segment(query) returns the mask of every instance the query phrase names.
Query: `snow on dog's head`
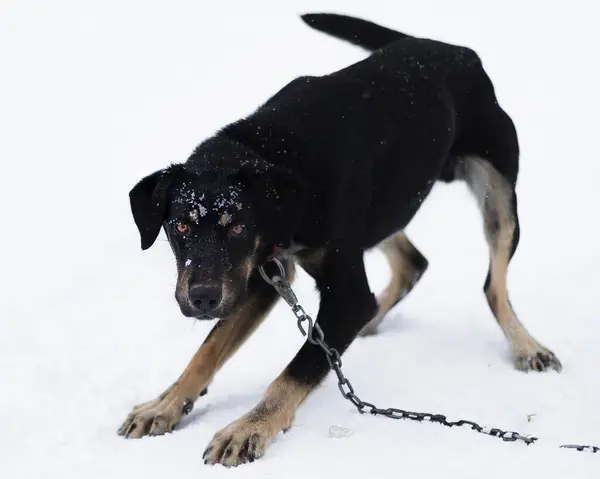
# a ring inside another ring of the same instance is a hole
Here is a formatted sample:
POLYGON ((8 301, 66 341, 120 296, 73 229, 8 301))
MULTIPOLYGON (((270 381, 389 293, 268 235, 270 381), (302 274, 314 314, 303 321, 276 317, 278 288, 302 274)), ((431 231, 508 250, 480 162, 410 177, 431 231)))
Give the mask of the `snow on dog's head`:
POLYGON ((178 274, 175 296, 184 315, 201 319, 228 317, 244 300, 252 274, 258 274, 257 267, 267 262, 270 254, 276 246, 284 248, 291 243, 294 227, 298 224, 302 193, 295 180, 287 171, 256 158, 249 160, 253 154, 239 155, 239 145, 232 146, 232 152, 228 157, 226 146, 220 144, 216 155, 201 149, 196 150, 186 163, 173 165, 153 173, 140 180, 129 193, 134 220, 139 230, 142 250, 146 250, 153 245, 162 227, 175 256, 178 274))

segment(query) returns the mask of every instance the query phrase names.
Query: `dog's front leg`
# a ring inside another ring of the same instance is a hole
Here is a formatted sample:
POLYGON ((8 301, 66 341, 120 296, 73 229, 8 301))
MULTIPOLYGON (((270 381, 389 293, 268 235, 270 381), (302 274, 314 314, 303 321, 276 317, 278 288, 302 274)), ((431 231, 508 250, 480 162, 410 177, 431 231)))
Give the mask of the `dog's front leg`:
MULTIPOLYGON (((279 432, 287 430, 291 425, 296 410, 310 392, 323 380, 330 368, 324 352, 319 347, 306 342, 286 368, 269 387, 262 399, 252 410, 217 433, 204 452, 205 463, 235 466, 261 457, 269 444, 279 432)), ((317 321, 323 331, 326 343, 342 355, 361 329, 376 314, 377 302, 368 285, 361 251, 343 254, 340 249, 324 255, 319 265, 311 264, 321 297, 317 321)))
MULTIPOLYGON (((248 298, 233 314, 217 323, 193 357, 178 380, 156 399, 136 406, 118 430, 118 434, 130 438, 139 438, 146 435, 161 435, 173 430, 183 415, 190 412, 194 403, 210 383, 218 370, 231 357, 262 322, 278 299, 276 292, 257 275, 250 282, 255 286, 250 291, 248 298)), ((293 276, 293 269, 287 264, 288 274, 293 276)))

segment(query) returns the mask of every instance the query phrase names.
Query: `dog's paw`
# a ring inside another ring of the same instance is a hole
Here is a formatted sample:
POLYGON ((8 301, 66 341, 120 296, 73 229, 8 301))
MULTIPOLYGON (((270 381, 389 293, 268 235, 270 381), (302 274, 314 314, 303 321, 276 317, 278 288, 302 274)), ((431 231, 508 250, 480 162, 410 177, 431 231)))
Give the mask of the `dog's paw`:
POLYGON ((534 350, 526 352, 518 352, 513 355, 513 359, 516 369, 526 372, 533 371, 542 372, 550 370, 554 370, 557 372, 562 372, 562 364, 555 354, 551 351, 538 345, 538 348, 534 350))
POLYGON ((217 433, 215 435, 204 452, 203 457, 205 464, 220 464, 227 467, 234 467, 257 459, 263 456, 268 446, 280 429, 268 421, 255 419, 251 416, 246 416, 232 423, 217 433))
MULTIPOLYGON (((144 436, 157 436, 173 431, 181 419, 183 415, 189 414, 193 408, 194 400, 184 395, 176 385, 164 393, 155 400, 135 406, 132 411, 127 417, 116 433, 127 438, 140 438, 144 436)), ((202 395, 206 393, 206 389, 200 394, 202 395)))

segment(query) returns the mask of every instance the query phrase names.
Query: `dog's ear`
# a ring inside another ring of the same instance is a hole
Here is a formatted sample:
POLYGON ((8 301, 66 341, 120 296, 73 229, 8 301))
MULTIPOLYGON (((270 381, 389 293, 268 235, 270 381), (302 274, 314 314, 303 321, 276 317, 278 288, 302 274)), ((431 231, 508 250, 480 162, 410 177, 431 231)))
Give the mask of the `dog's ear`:
POLYGON ((293 236, 297 229, 304 213, 306 198, 306 187, 303 181, 291 171, 278 166, 255 160, 247 163, 240 169, 240 178, 244 184, 248 186, 258 208, 259 219, 266 234, 265 240, 285 248, 290 246, 293 236))
POLYGON ((168 192, 172 182, 180 171, 182 167, 179 165, 173 165, 169 167, 155 172, 143 178, 133 187, 129 193, 130 205, 134 220, 139 231, 142 251, 150 248, 154 243, 160 231, 166 213, 168 192))

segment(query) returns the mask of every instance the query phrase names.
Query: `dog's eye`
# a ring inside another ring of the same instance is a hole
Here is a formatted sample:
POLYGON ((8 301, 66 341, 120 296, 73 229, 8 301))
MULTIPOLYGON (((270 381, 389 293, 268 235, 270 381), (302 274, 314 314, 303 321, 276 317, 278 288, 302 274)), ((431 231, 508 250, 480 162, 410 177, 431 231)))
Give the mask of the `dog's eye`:
POLYGON ((183 234, 188 232, 189 228, 189 226, 185 223, 177 223, 176 226, 176 228, 178 232, 183 234))
POLYGON ((246 226, 238 224, 231 227, 229 231, 230 231, 230 234, 234 236, 238 236, 242 234, 244 231, 246 226))

